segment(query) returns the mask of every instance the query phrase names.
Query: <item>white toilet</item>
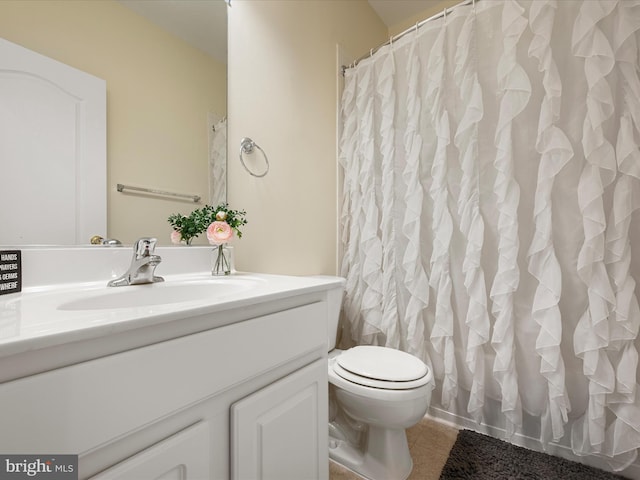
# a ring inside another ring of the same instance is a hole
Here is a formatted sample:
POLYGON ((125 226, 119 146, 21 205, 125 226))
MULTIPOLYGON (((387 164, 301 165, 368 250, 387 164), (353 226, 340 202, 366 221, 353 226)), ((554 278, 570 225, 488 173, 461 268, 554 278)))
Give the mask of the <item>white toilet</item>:
POLYGON ((429 405, 434 384, 432 372, 421 360, 410 354, 390 348, 374 346, 360 346, 345 350, 335 350, 337 325, 330 325, 328 373, 329 383, 329 454, 331 459, 366 478, 373 480, 405 480, 409 475, 413 466, 407 442, 405 429, 418 423, 424 416, 429 405))

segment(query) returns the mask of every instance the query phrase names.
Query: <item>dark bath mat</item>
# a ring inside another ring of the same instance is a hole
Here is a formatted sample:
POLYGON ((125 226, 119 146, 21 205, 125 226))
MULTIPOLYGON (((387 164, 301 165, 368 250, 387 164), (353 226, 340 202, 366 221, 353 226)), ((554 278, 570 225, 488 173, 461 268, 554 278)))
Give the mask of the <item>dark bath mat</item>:
POLYGON ((441 474, 440 480, 472 479, 477 480, 526 480, 620 480, 624 477, 572 461, 523 448, 491 437, 468 430, 461 430, 451 451, 441 474))

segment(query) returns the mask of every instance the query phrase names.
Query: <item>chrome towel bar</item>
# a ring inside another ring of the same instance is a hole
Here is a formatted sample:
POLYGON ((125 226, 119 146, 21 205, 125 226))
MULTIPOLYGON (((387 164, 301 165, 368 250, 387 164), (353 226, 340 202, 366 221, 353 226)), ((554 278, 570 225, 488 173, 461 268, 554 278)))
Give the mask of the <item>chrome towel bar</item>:
POLYGON ((194 195, 178 193, 143 187, 139 187, 121 184, 117 184, 117 192, 123 192, 127 190, 148 193, 158 195, 189 199, 193 201, 194 203, 198 203, 202 198, 198 195, 194 195))

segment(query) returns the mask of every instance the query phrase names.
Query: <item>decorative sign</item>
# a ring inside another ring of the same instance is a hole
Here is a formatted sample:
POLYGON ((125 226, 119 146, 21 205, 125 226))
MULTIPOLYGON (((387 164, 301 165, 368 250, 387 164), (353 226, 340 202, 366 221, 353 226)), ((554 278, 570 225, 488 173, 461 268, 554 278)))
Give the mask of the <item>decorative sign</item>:
POLYGON ((22 285, 21 252, 20 250, 0 250, 0 295, 20 292, 22 285))

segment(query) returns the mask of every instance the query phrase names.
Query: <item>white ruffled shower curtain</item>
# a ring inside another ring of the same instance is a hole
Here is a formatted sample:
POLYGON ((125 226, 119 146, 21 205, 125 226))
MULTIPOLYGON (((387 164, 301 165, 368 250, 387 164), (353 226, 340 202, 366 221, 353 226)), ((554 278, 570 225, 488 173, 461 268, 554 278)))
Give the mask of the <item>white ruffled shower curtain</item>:
POLYGON ((511 439, 515 433, 537 438, 545 448, 554 443, 569 446, 576 455, 598 455, 619 471, 635 461, 640 443, 640 401, 638 389, 638 357, 640 249, 640 79, 639 74, 640 0, 486 1, 456 8, 444 18, 429 22, 345 71, 339 160, 344 174, 341 220, 342 274, 348 279, 343 311, 347 336, 357 343, 385 345, 414 353, 434 369, 437 386, 431 405, 452 414, 498 427, 511 439))

